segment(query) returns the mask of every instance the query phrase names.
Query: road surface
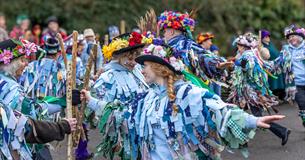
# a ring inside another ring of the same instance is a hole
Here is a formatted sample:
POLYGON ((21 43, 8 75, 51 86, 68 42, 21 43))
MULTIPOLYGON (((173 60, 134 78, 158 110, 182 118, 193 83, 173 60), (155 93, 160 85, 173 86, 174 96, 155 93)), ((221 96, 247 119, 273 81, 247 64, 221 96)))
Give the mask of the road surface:
MULTIPOLYGON (((283 104, 278 107, 280 114, 286 115, 285 119, 279 122, 281 124, 288 127, 292 130, 288 143, 284 146, 281 146, 281 142, 280 139, 273 135, 270 131, 258 130, 254 140, 249 143, 249 149, 250 155, 248 160, 305 160, 305 129, 302 125, 298 116, 297 115, 298 111, 296 106, 291 106, 287 104, 283 104)), ((63 141, 61 147, 55 147, 55 150, 52 151, 52 153, 54 160, 66 160, 66 143, 67 142, 63 141)), ((97 130, 93 130, 95 131, 90 131, 90 139, 89 150, 94 152, 94 147, 98 144, 99 140, 99 135, 97 130)), ((237 150, 234 154, 224 151, 222 155, 223 160, 244 160, 243 156, 237 150)))

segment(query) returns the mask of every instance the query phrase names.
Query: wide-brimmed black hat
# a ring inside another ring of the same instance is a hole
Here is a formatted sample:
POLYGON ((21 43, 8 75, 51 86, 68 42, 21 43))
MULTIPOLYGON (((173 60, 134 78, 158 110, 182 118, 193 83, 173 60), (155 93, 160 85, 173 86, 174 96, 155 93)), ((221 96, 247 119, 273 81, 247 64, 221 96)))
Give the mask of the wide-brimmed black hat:
POLYGON ((59 41, 55 38, 48 38, 46 41, 45 46, 45 50, 48 56, 49 55, 54 55, 58 53, 59 49, 59 41))
POLYGON ((284 32, 286 39, 290 39, 289 38, 291 35, 295 35, 299 36, 303 38, 305 38, 305 35, 302 31, 302 29, 293 24, 289 26, 284 29, 284 32))
MULTIPOLYGON (((175 67, 171 65, 168 61, 169 61, 169 56, 166 61, 165 58, 163 58, 159 56, 151 54, 145 54, 147 55, 142 55, 136 58, 135 61, 140 64, 143 65, 145 64, 143 63, 147 61, 157 63, 163 65, 164 65, 174 72, 176 74, 180 75, 183 73, 180 71, 175 69, 175 67)), ((170 46, 163 44, 164 45, 160 45, 163 47, 169 49, 170 52, 174 52, 174 51, 170 46)), ((172 56, 174 55, 172 54, 171 54, 172 56)))
POLYGON ((0 43, 0 63, 9 64, 12 60, 22 56, 25 55, 26 55, 27 59, 32 54, 36 54, 39 49, 35 44, 25 40, 18 41, 13 39, 9 39, 1 42, 0 43))
MULTIPOLYGON (((3 40, 5 41, 0 42, 0 49, 1 53, 0 54, 4 54, 4 50, 7 50, 11 52, 17 47, 17 45, 13 40, 9 39, 7 40, 3 40)), ((10 59, 11 62, 12 60, 22 56, 23 55, 17 55, 16 54, 11 58, 10 59)), ((0 59, 0 64, 4 63, 4 61, 0 59)))
POLYGON ((301 37, 304 38, 305 38, 305 35, 302 33, 297 32, 293 32, 291 33, 290 33, 286 35, 285 34, 286 39, 290 39, 288 38, 292 35, 296 35, 301 37))
POLYGON ((144 65, 144 62, 148 61, 151 62, 157 63, 163 65, 164 65, 174 72, 175 73, 179 75, 183 74, 182 73, 181 71, 174 70, 176 69, 170 64, 166 61, 164 60, 160 57, 153 55, 142 55, 138 57, 134 60, 138 63, 142 65, 144 65))
POLYGON ((5 50, 3 49, 7 50, 11 50, 15 48, 16 48, 17 45, 13 40, 9 39, 7 40, 3 40, 5 41, 0 42, 0 50, 5 50))
MULTIPOLYGON (((138 48, 142 48, 146 45, 143 43, 139 43, 141 44, 136 44, 132 46, 129 45, 129 46, 113 52, 113 55, 117 55, 127 52, 138 49, 138 48)), ((118 36, 113 38, 113 40, 119 39, 123 39, 128 40, 132 35, 132 33, 126 33, 122 34, 118 36)))

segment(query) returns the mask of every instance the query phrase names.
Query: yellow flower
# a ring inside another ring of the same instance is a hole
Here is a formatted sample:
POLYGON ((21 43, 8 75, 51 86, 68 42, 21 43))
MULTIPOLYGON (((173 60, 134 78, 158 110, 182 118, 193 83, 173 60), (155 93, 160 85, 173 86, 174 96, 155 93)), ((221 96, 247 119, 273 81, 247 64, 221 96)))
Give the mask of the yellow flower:
POLYGON ((144 36, 143 35, 142 42, 142 43, 146 44, 150 44, 154 41, 153 40, 152 38, 147 38, 144 36))
POLYGON ((127 40, 119 39, 115 39, 117 40, 113 40, 108 46, 106 45, 103 46, 102 50, 104 57, 105 58, 107 59, 105 60, 111 60, 112 56, 114 51, 120 50, 120 49, 128 47, 129 43, 127 40))

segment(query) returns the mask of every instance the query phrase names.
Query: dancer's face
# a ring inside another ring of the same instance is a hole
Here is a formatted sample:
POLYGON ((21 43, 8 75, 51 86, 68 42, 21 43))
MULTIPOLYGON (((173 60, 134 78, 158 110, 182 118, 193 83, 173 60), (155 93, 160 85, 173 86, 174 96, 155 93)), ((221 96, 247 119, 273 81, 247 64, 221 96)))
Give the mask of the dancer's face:
POLYGON ((28 64, 28 59, 24 57, 21 57, 20 62, 21 66, 20 67, 18 71, 17 69, 17 74, 15 75, 20 76, 21 76, 23 72, 23 71, 28 64))
POLYGON ((175 34, 173 29, 169 28, 168 28, 164 30, 164 37, 165 41, 169 41, 172 37, 173 39, 174 34, 175 34))
POLYGON ((288 44, 289 42, 292 46, 297 47, 300 45, 303 39, 301 36, 295 35, 290 35, 288 39, 288 44))
POLYGON ((237 45, 237 50, 240 54, 241 53, 244 51, 244 47, 240 45, 237 45))
POLYGON ((144 62, 144 67, 142 71, 142 75, 143 74, 145 78, 145 82, 149 84, 154 83, 156 82, 157 76, 155 72, 153 71, 152 67, 152 63, 146 62, 144 62))
POLYGON ((136 49, 138 50, 133 50, 132 53, 126 53, 121 55, 119 59, 119 63, 130 71, 132 71, 136 65, 137 64, 135 60, 135 58, 139 56, 141 53, 142 49, 136 49))
POLYGON ((210 39, 207 40, 203 42, 202 42, 201 46, 206 49, 209 50, 212 44, 212 40, 210 39))
POLYGON ((268 36, 265 37, 261 40, 265 43, 269 43, 270 41, 270 37, 268 36))

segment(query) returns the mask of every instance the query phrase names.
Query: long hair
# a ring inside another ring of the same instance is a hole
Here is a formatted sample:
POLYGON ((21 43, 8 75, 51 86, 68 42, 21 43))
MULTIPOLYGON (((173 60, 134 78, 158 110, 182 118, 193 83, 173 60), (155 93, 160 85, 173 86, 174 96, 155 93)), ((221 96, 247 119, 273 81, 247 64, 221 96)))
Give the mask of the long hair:
POLYGON ((172 102, 173 115, 176 115, 178 111, 178 108, 176 104, 175 103, 176 96, 174 88, 174 83, 181 78, 177 75, 175 73, 165 66, 157 63, 152 62, 148 62, 151 63, 151 67, 154 72, 155 72, 157 76, 160 76, 166 79, 167 79, 167 92, 170 102, 172 102))

